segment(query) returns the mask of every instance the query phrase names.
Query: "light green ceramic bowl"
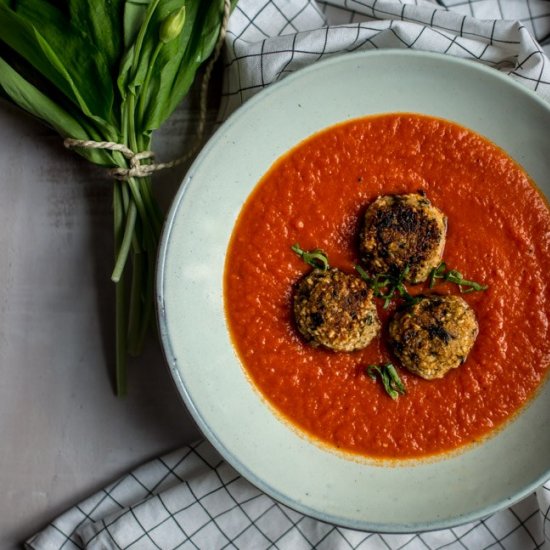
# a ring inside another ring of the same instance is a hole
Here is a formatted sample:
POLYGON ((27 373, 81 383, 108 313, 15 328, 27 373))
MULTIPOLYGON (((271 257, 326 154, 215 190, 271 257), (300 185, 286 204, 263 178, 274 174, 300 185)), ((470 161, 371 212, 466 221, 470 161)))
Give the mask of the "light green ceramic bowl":
POLYGON ((391 465, 369 461, 355 461, 321 448, 282 422, 251 386, 231 345, 224 313, 222 289, 225 254, 235 220, 247 196, 276 159, 300 141, 320 129, 351 118, 384 112, 417 112, 453 120, 491 139, 521 164, 548 197, 550 193, 550 108, 546 103, 503 74, 475 63, 438 55, 405 51, 383 51, 348 55, 315 64, 264 90, 238 110, 209 141, 183 182, 169 214, 160 249, 157 293, 160 335, 173 378, 187 406, 200 428, 225 459, 256 486, 286 505, 311 516, 351 528, 389 532, 407 532, 448 527, 483 517, 524 497, 550 476, 550 384, 546 384, 525 410, 496 435, 464 452, 437 460, 391 465))

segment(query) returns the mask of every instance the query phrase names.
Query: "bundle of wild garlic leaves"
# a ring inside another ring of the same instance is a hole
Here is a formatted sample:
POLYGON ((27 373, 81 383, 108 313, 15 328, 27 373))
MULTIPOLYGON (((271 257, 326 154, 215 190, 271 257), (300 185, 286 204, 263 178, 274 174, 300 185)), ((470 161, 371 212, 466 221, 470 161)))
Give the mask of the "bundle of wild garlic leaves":
MULTIPOLYGON (((186 94, 194 80, 198 68, 211 54, 218 40, 224 12, 225 0, 0 0, 0 94, 53 128, 64 138, 121 144, 134 153, 150 150, 153 132, 167 119, 186 94)), ((126 392, 126 354, 139 354, 152 319, 155 259, 163 217, 153 196, 150 177, 126 177, 114 181, 113 194, 115 262, 112 278, 116 285, 116 392, 120 395, 126 392)), ((101 166, 129 168, 129 158, 119 151, 79 147, 77 151, 90 161, 101 166)))

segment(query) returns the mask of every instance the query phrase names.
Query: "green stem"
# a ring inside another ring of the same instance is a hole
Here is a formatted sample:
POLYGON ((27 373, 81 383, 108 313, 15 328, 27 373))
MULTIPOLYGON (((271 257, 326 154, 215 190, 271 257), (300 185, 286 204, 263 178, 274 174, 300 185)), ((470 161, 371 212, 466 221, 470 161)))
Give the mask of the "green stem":
MULTIPOLYGON (((140 179, 145 205, 146 205, 157 237, 159 236, 164 222, 164 217, 153 194, 152 187, 152 178, 150 177, 140 179)), ((143 135, 136 136, 138 150, 142 151, 145 150, 149 150, 151 145, 150 139, 143 135)))
POLYGON ((130 248, 135 234, 134 232, 136 221, 136 207, 133 201, 131 202, 128 208, 123 236, 120 247, 117 254, 114 268, 111 276, 111 280, 116 283, 120 281, 122 275, 126 264, 130 248))
POLYGON ((134 93, 129 93, 127 100, 127 110, 128 144, 131 150, 135 153, 139 152, 135 128, 135 107, 136 97, 134 93))
MULTIPOLYGON (((131 177, 127 181, 143 225, 145 235, 154 230, 147 207, 141 192, 143 186, 135 178, 131 177)), ((130 93, 127 98, 128 144, 131 150, 135 152, 139 152, 139 147, 138 140, 135 129, 135 119, 136 111, 135 107, 136 97, 133 93, 130 93)))
POLYGON ((158 5, 160 0, 154 0, 148 7, 144 21, 142 22, 140 30, 136 38, 134 49, 134 54, 132 66, 137 67, 138 65, 138 61, 147 30, 152 16, 158 5))
MULTIPOLYGON (((127 390, 126 361, 126 330, 125 307, 125 290, 124 279, 120 279, 116 284, 115 289, 115 337, 116 341, 115 368, 115 381, 116 395, 121 396, 125 395, 127 390)), ((114 230, 115 258, 118 258, 123 239, 124 223, 124 214, 123 201, 121 191, 121 182, 115 182, 113 189, 114 230)))
POLYGON ((141 186, 135 178, 129 178, 127 181, 133 201, 135 204, 143 226, 144 239, 145 247, 151 244, 151 240, 149 236, 154 233, 154 229, 151 223, 147 209, 141 193, 141 186))
MULTIPOLYGON (((119 279, 124 269, 128 255, 129 239, 136 253, 140 251, 139 241, 136 239, 135 230, 135 222, 137 215, 136 206, 130 197, 126 182, 116 180, 115 186, 119 188, 120 202, 122 205, 124 214, 126 217, 126 222, 123 240, 121 242, 122 250, 122 254, 117 254, 115 261, 115 266, 111 278, 115 283, 119 279)), ((116 165, 122 167, 127 167, 127 162, 124 156, 118 152, 113 153, 113 159, 116 165)))
MULTIPOLYGON (((161 50, 163 46, 163 42, 158 42, 149 62, 147 72, 142 86, 141 87, 142 90, 149 90, 149 85, 156 61, 161 50)), ((145 103, 145 98, 147 94, 141 92, 138 105, 138 112, 140 124, 142 124, 144 119, 145 103)))
MULTIPOLYGON (((126 185, 121 185, 122 196, 125 212, 127 213, 129 208, 130 202, 130 198, 128 189, 126 185)), ((134 230, 132 234, 132 247, 134 252, 137 253, 141 252, 141 247, 139 243, 139 239, 137 233, 138 228, 134 225, 134 230)))
POLYGON ((138 355, 141 349, 140 332, 140 320, 142 316, 142 296, 143 274, 143 253, 134 253, 132 259, 132 280, 130 294, 129 319, 128 322, 128 352, 134 356, 138 355))
POLYGON ((153 223, 153 228, 158 239, 160 235, 164 221, 164 217, 160 209, 156 200, 153 195, 152 189, 151 182, 150 178, 143 178, 143 187, 144 195, 149 212, 150 217, 153 223))

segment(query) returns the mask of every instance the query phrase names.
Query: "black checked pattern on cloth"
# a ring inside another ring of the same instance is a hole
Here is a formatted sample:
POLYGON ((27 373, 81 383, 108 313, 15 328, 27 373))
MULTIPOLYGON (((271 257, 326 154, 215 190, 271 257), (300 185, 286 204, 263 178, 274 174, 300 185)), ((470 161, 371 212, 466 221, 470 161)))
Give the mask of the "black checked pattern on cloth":
POLYGON ((411 550, 422 549, 439 550, 514 549, 521 550, 542 549, 544 544, 543 526, 550 537, 550 487, 542 487, 537 495, 533 495, 513 507, 481 521, 441 531, 403 535, 390 535, 361 532, 338 527, 308 518, 271 499, 249 484, 228 465, 207 442, 199 442, 145 464, 68 511, 44 531, 27 542, 26 549, 33 550, 44 548, 71 550, 86 548, 135 550, 158 549, 276 549, 302 550, 372 549, 411 550))
MULTIPOLYGON (((308 518, 270 499, 237 474, 207 442, 201 442, 178 450, 144 465, 69 510, 25 544, 28 550, 119 549, 193 549, 206 550, 227 549, 412 550, 479 550, 483 549, 528 550, 550 548, 550 482, 525 500, 484 520, 441 531, 395 535, 360 532, 338 527, 308 518)), ((550 2, 542 0, 257 0, 240 0, 231 18, 226 41, 226 67, 220 120, 264 87, 307 65, 329 56, 362 49, 409 48, 441 52, 485 63, 506 73, 550 101, 550 64, 544 52, 545 46, 550 47, 550 2)))
POLYGON ((241 104, 264 87, 309 64, 331 56, 353 51, 387 48, 428 50, 474 60, 497 68, 550 100, 550 64, 541 46, 550 43, 550 8, 547 0, 322 0, 240 0, 232 15, 228 32, 226 55, 226 74, 220 120, 224 119, 241 104))

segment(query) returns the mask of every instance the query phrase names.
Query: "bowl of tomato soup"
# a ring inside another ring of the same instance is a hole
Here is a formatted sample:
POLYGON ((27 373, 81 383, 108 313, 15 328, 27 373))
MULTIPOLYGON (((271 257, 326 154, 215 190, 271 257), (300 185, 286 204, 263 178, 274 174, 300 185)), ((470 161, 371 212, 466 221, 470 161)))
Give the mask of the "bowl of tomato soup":
POLYGON ((522 498, 550 476, 550 433, 550 388, 547 382, 550 359, 550 292, 547 280, 550 264, 550 215, 549 206, 550 144, 546 138, 550 109, 545 102, 498 72, 476 64, 433 54, 391 51, 348 55, 323 62, 290 76, 249 101, 220 128, 196 160, 175 199, 164 232, 159 259, 157 294, 160 332, 170 370, 185 403, 201 430, 232 466, 263 491, 292 508, 316 518, 357 529, 405 532, 448 527, 483 517, 522 498), (483 290, 468 292, 449 278, 407 286, 411 294, 460 295, 475 314, 480 329, 473 347, 462 365, 436 380, 425 380, 400 366, 388 344, 387 327, 400 301, 376 299, 381 331, 366 348, 347 353, 309 345, 296 329, 292 308, 293 288, 312 269, 290 248, 296 243, 306 250, 323 249, 333 267, 353 274, 359 262, 358 237, 366 208, 379 196, 421 193, 447 217, 447 230, 443 261, 467 279, 482 283, 483 290), (393 400, 379 382, 366 374, 367 365, 394 363, 407 392, 393 400))

